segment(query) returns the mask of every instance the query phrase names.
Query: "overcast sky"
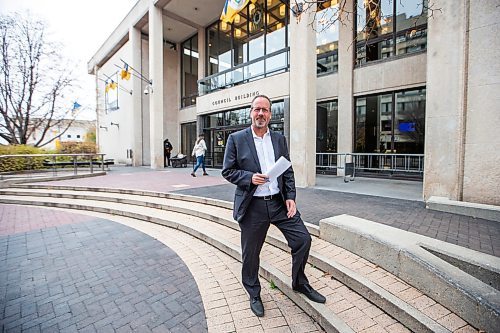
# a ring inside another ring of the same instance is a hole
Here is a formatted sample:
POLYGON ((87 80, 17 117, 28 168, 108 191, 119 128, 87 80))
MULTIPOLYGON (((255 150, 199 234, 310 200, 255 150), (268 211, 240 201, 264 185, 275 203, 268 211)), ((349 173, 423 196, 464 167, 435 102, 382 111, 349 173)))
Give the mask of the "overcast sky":
MULTIPOLYGON (((81 90, 76 97, 77 101, 82 105, 82 111, 79 118, 88 119, 95 119, 95 77, 87 73, 87 63, 93 55, 134 6, 137 0, 15 0, 0 0, 0 13, 5 14, 12 12, 18 12, 23 15, 28 11, 34 17, 42 20, 47 24, 49 40, 60 42, 64 45, 64 55, 74 61, 77 65, 74 75, 78 75, 81 82, 81 90)), ((68 102, 72 105, 72 101, 68 102)))

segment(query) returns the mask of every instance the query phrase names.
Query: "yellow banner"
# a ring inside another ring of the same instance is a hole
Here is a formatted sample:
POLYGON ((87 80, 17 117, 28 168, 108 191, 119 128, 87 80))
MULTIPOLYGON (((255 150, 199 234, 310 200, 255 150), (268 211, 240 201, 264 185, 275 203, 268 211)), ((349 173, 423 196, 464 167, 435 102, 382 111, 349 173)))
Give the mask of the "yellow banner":
POLYGON ((249 2, 255 3, 258 0, 226 0, 220 19, 224 22, 228 23, 232 23, 235 17, 240 11, 246 7, 249 2))

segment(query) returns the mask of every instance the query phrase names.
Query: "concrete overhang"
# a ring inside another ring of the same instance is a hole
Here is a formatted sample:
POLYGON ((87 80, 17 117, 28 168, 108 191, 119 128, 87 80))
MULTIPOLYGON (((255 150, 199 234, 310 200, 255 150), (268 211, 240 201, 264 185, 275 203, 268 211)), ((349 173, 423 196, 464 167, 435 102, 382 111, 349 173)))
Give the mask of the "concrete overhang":
POLYGON ((116 53, 129 39, 129 28, 133 26, 136 27, 142 27, 147 21, 149 5, 148 0, 139 0, 117 27, 106 40, 90 60, 87 65, 88 73, 91 74, 95 74, 94 71, 95 66, 100 67, 116 53))
MULTIPOLYGON (((155 6, 162 9, 164 18, 164 40, 174 43, 178 43, 183 41, 196 33, 198 29, 204 27, 217 20, 219 17, 225 1, 221 0, 200 1, 198 0, 155 0, 155 6)), ((148 15, 150 0, 139 0, 117 27, 93 56, 87 64, 87 69, 89 74, 95 74, 94 70, 96 66, 100 67, 105 63, 122 47, 126 44, 129 39, 129 30, 131 26, 140 29, 143 36, 148 36, 148 15)))

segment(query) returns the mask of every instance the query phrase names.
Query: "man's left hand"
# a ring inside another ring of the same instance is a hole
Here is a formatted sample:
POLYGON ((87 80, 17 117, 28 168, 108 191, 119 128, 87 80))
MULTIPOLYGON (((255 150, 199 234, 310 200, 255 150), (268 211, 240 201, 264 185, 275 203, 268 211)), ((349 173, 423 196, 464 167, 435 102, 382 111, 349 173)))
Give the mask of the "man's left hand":
POLYGON ((294 216, 295 216, 296 212, 297 212, 296 205, 295 201, 291 199, 288 199, 287 201, 286 199, 287 217, 290 218, 294 216))

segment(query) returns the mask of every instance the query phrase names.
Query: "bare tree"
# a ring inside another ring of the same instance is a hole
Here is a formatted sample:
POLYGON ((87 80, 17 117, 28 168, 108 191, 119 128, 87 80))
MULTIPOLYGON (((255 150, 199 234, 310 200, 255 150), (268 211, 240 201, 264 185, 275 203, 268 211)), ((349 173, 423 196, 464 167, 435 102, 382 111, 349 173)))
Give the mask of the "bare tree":
MULTIPOLYGON (((338 22, 344 25, 349 21, 352 21, 356 13, 355 9, 347 6, 347 0, 279 0, 290 7, 295 18, 300 21, 302 14, 312 12, 312 19, 309 23, 319 32, 321 32, 338 22)), ((364 0, 361 7, 358 6, 358 11, 361 10, 365 12, 365 21, 361 23, 363 27, 358 23, 358 28, 368 36, 372 36, 380 26, 382 18, 392 16, 392 12, 386 14, 382 6, 382 0, 364 0)), ((435 8, 435 3, 431 0, 421 0, 420 6, 422 11, 428 13, 428 17, 433 17, 436 11, 442 12, 440 8, 435 8)), ((396 2, 404 6, 405 0, 388 0, 389 5, 396 2)), ((412 22, 415 27, 419 24, 417 19, 412 22)), ((356 7, 357 1, 353 0, 356 7)))
POLYGON ((74 84, 74 80, 68 67, 59 53, 61 47, 46 40, 44 23, 29 17, 24 17, 18 14, 0 16, 0 136, 10 144, 28 144, 28 139, 37 133, 33 146, 40 147, 54 140, 65 132, 71 125, 72 121, 71 108, 65 94, 70 93, 74 84), (55 126, 59 126, 61 130, 57 136, 46 139, 48 131, 55 126))

